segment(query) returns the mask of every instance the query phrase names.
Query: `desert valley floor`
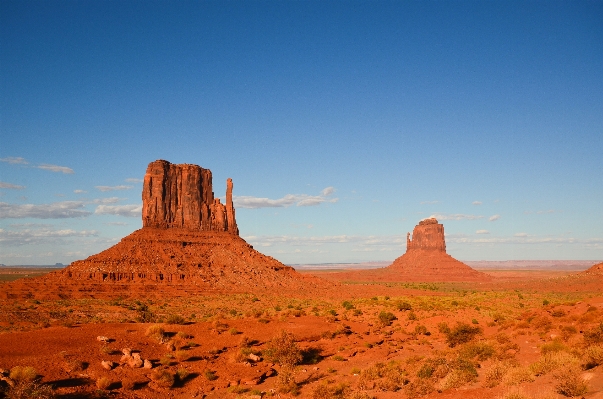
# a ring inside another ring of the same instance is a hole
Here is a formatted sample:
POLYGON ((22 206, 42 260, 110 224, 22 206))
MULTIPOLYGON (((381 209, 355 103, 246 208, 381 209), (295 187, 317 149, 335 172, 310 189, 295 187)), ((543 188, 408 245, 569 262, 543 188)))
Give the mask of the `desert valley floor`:
MULTIPOLYGON (((0 284, 0 366, 4 380, 0 382, 10 397, 107 398, 243 398, 277 397, 322 398, 524 398, 603 397, 603 271, 599 264, 585 272, 554 270, 482 270, 488 278, 472 282, 408 282, 384 275, 382 269, 359 271, 305 271, 304 278, 312 274, 328 282, 307 290, 269 290, 220 292, 168 284, 143 284, 82 282, 70 288, 57 286, 31 277, 0 284), (17 389, 8 390, 8 382, 23 389, 25 396, 17 396, 17 389)), ((2 280, 16 279, 24 271, 5 269, 2 280)), ((28 270, 30 277, 44 271, 28 270)))

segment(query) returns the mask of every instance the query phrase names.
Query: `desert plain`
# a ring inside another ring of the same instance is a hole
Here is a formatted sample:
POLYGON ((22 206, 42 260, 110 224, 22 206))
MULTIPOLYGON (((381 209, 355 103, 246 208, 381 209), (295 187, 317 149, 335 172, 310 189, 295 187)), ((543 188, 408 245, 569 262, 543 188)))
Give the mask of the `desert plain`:
POLYGON ((227 182, 226 205, 212 195, 211 172, 194 165, 173 165, 163 160, 149 163, 143 187, 143 227, 111 248, 59 270, 0 268, 0 398, 307 398, 318 399, 457 398, 546 399, 571 397, 603 399, 603 263, 554 262, 554 266, 537 268, 507 262, 490 267, 471 267, 447 254, 443 226, 435 219, 420 220, 407 241, 406 252, 388 266, 368 269, 294 269, 256 251, 239 236, 232 201, 232 180, 227 182))

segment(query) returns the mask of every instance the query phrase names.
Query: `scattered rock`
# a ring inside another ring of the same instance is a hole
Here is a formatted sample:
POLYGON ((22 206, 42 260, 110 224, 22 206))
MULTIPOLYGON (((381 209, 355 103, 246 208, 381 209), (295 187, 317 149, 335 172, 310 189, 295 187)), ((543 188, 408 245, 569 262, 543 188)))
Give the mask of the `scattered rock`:
POLYGON ((124 348, 123 350, 122 348, 122 353, 127 356, 131 356, 132 353, 132 349, 128 348, 124 348))
POLYGON ((108 370, 112 370, 115 366, 115 363, 111 361, 103 361, 105 360, 101 361, 101 365, 104 369, 108 370))
POLYGON ((263 359, 261 357, 256 355, 252 353, 248 355, 248 359, 253 361, 254 362, 259 362, 263 359))
POLYGON ((110 338, 109 338, 105 336, 97 336, 96 339, 97 341, 105 343, 109 343, 111 341, 110 338))
POLYGON ((153 368, 153 364, 152 363, 149 359, 145 359, 143 364, 143 368, 147 369, 151 369, 153 368))

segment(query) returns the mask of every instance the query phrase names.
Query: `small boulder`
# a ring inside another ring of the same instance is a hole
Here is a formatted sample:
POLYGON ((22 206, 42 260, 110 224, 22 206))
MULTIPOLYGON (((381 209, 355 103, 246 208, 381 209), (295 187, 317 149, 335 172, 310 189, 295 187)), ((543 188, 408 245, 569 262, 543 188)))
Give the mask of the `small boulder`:
POLYGON ((127 356, 131 356, 132 352, 132 349, 130 348, 124 348, 123 350, 122 348, 122 353, 127 356))
POLYGON ((254 362, 260 362, 262 360, 260 356, 258 356, 256 355, 252 353, 248 355, 248 359, 253 361, 254 362))
POLYGON ((148 369, 152 369, 153 367, 152 363, 149 359, 145 359, 143 363, 143 368, 148 369))
POLYGON ((111 340, 111 339, 105 336, 97 336, 96 339, 97 341, 105 343, 109 343, 111 340))
POLYGON ((111 361, 103 361, 105 360, 101 361, 101 365, 104 369, 108 370, 112 370, 115 366, 115 363, 111 361))

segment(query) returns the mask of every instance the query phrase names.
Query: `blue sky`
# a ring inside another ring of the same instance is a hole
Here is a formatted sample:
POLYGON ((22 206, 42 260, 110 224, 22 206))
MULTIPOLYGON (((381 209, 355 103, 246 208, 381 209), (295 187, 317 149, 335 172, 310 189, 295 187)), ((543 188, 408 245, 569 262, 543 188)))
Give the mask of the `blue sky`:
POLYGON ((224 196, 226 177, 233 177, 237 220, 242 236, 261 251, 289 264, 391 260, 405 252, 405 236, 421 219, 434 215, 446 226, 448 253, 462 260, 565 259, 603 259, 603 1, 532 2, 240 1, 171 2, 1 1, 0 12, 0 264, 41 264, 68 263, 101 251, 140 227, 141 181, 148 163, 157 159, 196 164, 213 171, 215 195, 224 196))

